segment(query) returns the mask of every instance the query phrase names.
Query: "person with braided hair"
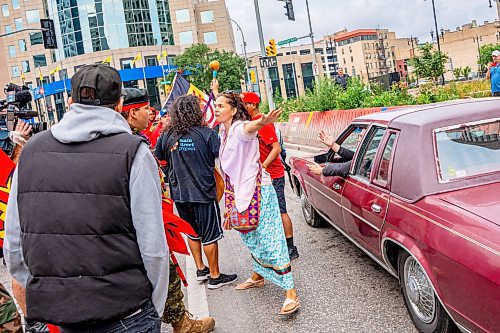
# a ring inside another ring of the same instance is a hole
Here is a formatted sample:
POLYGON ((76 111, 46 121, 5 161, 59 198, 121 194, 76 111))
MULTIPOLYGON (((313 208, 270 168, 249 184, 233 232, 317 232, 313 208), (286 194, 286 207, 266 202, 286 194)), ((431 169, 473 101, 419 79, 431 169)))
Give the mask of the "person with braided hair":
POLYGON ((187 236, 190 249, 197 268, 197 276, 198 282, 208 280, 208 289, 217 289, 236 280, 237 276, 233 274, 222 274, 219 269, 219 261, 218 242, 223 236, 221 225, 220 211, 216 197, 216 183, 214 175, 215 161, 219 154, 220 141, 217 133, 206 125, 198 97, 191 95, 178 97, 169 113, 171 117, 170 125, 167 131, 163 134, 156 147, 155 154, 159 160, 165 160, 167 164, 167 177, 170 188, 171 197, 175 203, 179 216, 192 226, 198 237, 187 236), (208 266, 204 264, 202 256, 202 248, 208 260, 208 266))

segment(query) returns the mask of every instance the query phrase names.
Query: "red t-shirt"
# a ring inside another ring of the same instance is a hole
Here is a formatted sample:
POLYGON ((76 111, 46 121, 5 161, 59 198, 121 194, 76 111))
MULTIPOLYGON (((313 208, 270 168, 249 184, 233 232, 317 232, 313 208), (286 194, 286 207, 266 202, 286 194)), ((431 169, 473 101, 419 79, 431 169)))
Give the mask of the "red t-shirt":
MULTIPOLYGON (((260 158, 261 164, 265 161, 271 152, 272 150, 272 143, 279 142, 274 125, 273 123, 266 125, 258 131, 260 158)), ((279 154, 276 159, 268 166, 266 170, 270 175, 273 180, 284 177, 284 167, 282 163, 279 154)), ((260 114, 253 118, 253 120, 259 119, 263 116, 260 114)))

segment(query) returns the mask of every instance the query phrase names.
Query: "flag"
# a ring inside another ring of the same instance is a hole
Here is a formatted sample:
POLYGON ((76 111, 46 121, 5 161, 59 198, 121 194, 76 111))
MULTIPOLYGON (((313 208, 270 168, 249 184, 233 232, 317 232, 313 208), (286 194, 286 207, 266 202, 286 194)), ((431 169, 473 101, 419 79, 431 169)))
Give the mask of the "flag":
POLYGON ((132 65, 134 65, 138 60, 139 62, 142 58, 142 57, 141 53, 137 54, 136 56, 132 61, 132 65))
POLYGON ((48 73, 51 75, 53 75, 58 72, 62 69, 61 66, 57 66, 57 67, 53 69, 48 73))
POLYGON ((205 114, 205 120, 208 126, 214 128, 217 124, 215 117, 215 107, 213 98, 202 91, 189 82, 181 75, 177 73, 172 83, 170 92, 167 98, 165 103, 162 108, 160 113, 162 117, 170 108, 171 108, 175 101, 178 97, 183 96, 190 94, 197 96, 201 99, 202 103, 202 108, 205 114))
POLYGON ((106 64, 111 64, 112 58, 112 56, 108 56, 102 63, 104 64, 108 63, 106 64))
POLYGON ((23 71, 21 71, 21 76, 20 76, 23 82, 23 85, 26 78, 25 75, 23 71))
POLYGON ((41 85, 43 82, 43 75, 39 66, 39 77, 41 85))
POLYGON ((0 247, 4 248, 3 247, 4 238, 5 234, 5 223, 7 203, 10 190, 11 181, 15 165, 5 153, 0 149, 0 247))
POLYGON ((157 60, 160 61, 161 59, 165 59, 167 56, 167 52, 168 51, 164 50, 162 52, 157 55, 157 60))

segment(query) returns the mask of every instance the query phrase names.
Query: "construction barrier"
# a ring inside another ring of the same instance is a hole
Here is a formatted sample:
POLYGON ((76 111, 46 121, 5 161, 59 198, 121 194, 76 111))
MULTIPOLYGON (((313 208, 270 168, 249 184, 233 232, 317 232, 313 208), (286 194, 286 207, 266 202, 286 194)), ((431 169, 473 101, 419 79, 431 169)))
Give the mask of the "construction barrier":
POLYGON ((349 124, 355 118, 369 114, 387 110, 392 110, 399 107, 379 107, 375 108, 369 108, 345 110, 338 110, 318 112, 308 112, 294 113, 290 114, 288 123, 275 123, 276 127, 280 129, 285 142, 298 145, 311 147, 324 148, 318 139, 318 133, 322 130, 336 138, 349 124))

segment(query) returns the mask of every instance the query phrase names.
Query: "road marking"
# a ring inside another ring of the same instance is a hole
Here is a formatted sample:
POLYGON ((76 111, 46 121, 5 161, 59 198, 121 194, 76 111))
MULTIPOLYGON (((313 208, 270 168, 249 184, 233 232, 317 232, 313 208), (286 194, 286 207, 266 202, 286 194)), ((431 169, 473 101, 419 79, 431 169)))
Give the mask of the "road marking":
POLYGON ((188 256, 185 256, 186 268, 186 278, 188 283, 187 292, 187 305, 188 311, 192 313, 196 317, 200 318, 204 317, 209 316, 208 302, 206 292, 205 283, 197 281, 196 274, 196 266, 192 255, 188 256))

